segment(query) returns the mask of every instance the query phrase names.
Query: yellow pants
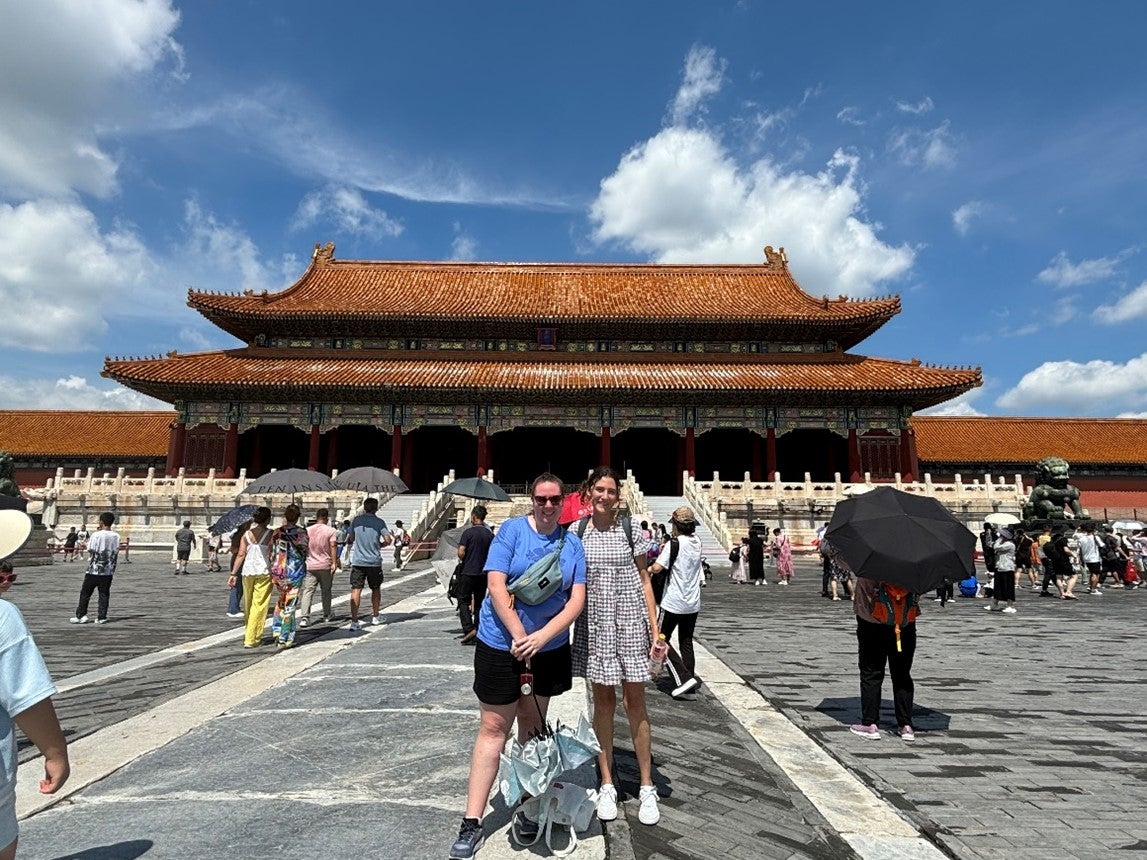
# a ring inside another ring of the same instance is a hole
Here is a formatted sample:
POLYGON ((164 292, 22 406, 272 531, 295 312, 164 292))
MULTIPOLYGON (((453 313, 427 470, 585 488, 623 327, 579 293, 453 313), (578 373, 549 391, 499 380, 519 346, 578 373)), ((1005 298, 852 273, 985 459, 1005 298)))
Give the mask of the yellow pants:
POLYGON ((269 574, 241 577, 244 597, 245 619, 245 645, 257 645, 261 643, 266 622, 272 588, 272 580, 269 574))

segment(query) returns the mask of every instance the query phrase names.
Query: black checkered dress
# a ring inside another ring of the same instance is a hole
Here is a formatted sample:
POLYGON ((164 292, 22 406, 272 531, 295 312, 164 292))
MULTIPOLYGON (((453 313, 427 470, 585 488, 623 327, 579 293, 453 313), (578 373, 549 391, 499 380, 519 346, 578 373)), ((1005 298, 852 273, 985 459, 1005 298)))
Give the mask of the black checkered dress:
MULTIPOLYGON (((590 521, 582 538, 587 567, 587 605, 575 624, 572 658, 574 674, 596 684, 617 685, 623 681, 642 682, 649 680, 649 653, 651 646, 651 634, 642 581, 634 561, 636 555, 645 555, 651 545, 636 526, 633 530, 634 546, 631 550, 624 528, 618 523, 607 532, 598 532, 590 521)), ((577 523, 570 527, 576 535, 577 523)))

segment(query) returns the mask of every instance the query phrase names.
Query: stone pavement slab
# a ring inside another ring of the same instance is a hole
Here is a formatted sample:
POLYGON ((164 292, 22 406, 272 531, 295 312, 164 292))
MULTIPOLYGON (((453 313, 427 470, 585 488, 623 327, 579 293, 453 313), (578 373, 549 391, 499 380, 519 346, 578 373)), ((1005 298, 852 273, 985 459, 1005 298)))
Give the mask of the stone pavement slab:
POLYGON ((1103 596, 1064 602, 1021 591, 1016 616, 985 612, 984 601, 960 598, 944 607, 925 601, 914 668, 917 742, 907 745, 892 735, 891 687, 886 681, 883 724, 889 732, 877 743, 853 737, 846 728, 860 716, 854 618, 850 604, 819 598, 819 565, 801 560, 794 586, 735 586, 720 574, 705 592, 697 636, 716 655, 807 734, 953 856, 969 858, 1022 856, 1022 851, 1088 859, 1147 845, 1147 828, 1139 812, 1147 803, 1147 757, 1141 742, 1147 723, 1140 695, 1147 673, 1137 645, 1147 607, 1147 591, 1106 590, 1103 596))
MULTIPOLYGON (((21 858, 176 858, 221 856, 258 858, 279 853, 414 858, 444 857, 456 833, 464 804, 471 748, 477 726, 477 707, 471 690, 473 650, 457 645, 454 613, 436 588, 392 606, 382 626, 351 635, 348 631, 281 653, 243 673, 283 671, 273 686, 249 681, 254 693, 172 739, 158 739, 159 747, 22 823, 21 858)), ((510 814, 495 797, 483 858, 524 857, 536 852, 511 849, 506 830, 510 814)), ((570 721, 585 706, 583 691, 555 699, 553 716, 570 721)), ((577 851, 580 858, 604 858, 604 840, 596 823, 577 851)), ((82 758, 116 732, 114 728, 85 738, 74 748, 82 758)), ((168 704, 206 708, 209 686, 168 704)), ((594 770, 583 768, 576 778, 592 786, 594 770)), ((21 799, 26 804, 31 773, 21 799)))

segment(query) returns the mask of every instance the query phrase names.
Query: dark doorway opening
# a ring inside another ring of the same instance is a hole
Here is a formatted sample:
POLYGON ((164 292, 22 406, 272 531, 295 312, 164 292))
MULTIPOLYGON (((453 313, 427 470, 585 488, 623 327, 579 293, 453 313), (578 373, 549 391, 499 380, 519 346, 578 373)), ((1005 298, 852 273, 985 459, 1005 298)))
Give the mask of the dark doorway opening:
MULTIPOLYGON (((336 468, 341 471, 361 466, 373 466, 389 470, 391 453, 391 434, 372 425, 344 425, 337 428, 336 468)), ((322 462, 326 462, 326 454, 331 443, 331 439, 327 438, 322 462)))
POLYGON ((412 492, 425 493, 434 490, 449 470, 453 469, 457 478, 474 476, 477 472, 477 435, 460 427, 444 427, 424 426, 403 434, 402 444, 404 449, 410 447, 410 457, 404 452, 403 460, 410 465, 405 468, 402 477, 412 492))
POLYGON ((496 483, 514 491, 526 485, 541 473, 548 471, 558 476, 572 490, 597 466, 600 453, 600 438, 592 433, 566 428, 516 428, 509 431, 499 431, 488 436, 489 459, 496 483))
POLYGON ((807 471, 813 481, 828 481, 833 479, 834 473, 847 471, 847 440, 831 431, 820 429, 796 429, 777 437, 777 468, 783 481, 801 481, 807 471))
POLYGON ((612 466, 624 475, 630 469, 645 495, 680 495, 681 473, 683 466, 682 437, 667 429, 645 428, 629 428, 613 437, 611 446, 612 466))
POLYGON ((239 435, 239 467, 246 465, 248 477, 257 477, 273 469, 296 468, 307 469, 309 456, 309 433, 287 425, 259 425, 239 435))
POLYGON ((695 438, 695 475, 700 480, 710 480, 713 473, 717 472, 724 481, 742 481, 746 472, 752 472, 754 447, 757 451, 758 464, 762 456, 761 447, 764 438, 748 429, 730 429, 720 428, 706 431, 695 438))

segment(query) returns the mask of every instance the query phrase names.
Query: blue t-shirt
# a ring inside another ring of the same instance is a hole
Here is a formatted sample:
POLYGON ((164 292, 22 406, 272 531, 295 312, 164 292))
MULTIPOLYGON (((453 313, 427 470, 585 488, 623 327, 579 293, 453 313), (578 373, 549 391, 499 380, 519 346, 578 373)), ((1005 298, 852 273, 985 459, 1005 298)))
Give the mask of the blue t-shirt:
MULTIPOLYGON (((530 525, 527 516, 506 520, 498 530, 490 547, 485 566, 486 572, 495 571, 507 574, 507 585, 511 584, 527 570, 529 566, 555 549, 564 529, 559 527, 548 536, 539 535, 530 525)), ((565 538, 560 560, 563 582, 558 591, 543 603, 533 607, 518 599, 514 608, 527 634, 540 630, 565 608, 573 585, 586 583, 586 564, 584 552, 576 533, 568 532, 565 538)), ((488 593, 480 609, 477 638, 492 648, 508 651, 512 643, 512 637, 494 610, 488 593)), ((541 649, 551 651, 569 642, 564 630, 541 649)))
POLYGON ((18 609, 8 601, 0 599, 0 809, 15 793, 17 769, 17 745, 13 718, 56 692, 44 661, 18 609))
POLYGON ((381 567, 381 537, 389 532, 386 523, 376 515, 364 513, 354 518, 351 523, 351 532, 353 539, 350 561, 352 566, 371 567, 381 567))

